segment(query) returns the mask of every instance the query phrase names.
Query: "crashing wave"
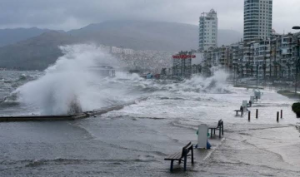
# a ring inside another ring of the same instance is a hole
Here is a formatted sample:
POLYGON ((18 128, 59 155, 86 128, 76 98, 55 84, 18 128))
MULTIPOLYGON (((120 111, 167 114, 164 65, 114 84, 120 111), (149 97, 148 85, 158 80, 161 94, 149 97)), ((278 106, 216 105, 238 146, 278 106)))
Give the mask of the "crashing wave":
POLYGON ((70 101, 69 106, 68 114, 71 115, 73 115, 78 114, 83 112, 82 109, 82 108, 79 101, 75 95, 74 95, 73 99, 70 101))

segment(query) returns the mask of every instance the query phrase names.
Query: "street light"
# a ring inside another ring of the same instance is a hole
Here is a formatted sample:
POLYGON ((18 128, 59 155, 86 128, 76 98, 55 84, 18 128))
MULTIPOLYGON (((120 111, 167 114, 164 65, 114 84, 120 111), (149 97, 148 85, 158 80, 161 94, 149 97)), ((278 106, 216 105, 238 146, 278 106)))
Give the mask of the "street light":
MULTIPOLYGON (((299 44, 299 40, 297 37, 297 41, 298 53, 298 58, 296 62, 296 68, 295 83, 295 93, 297 96, 297 88, 298 76, 298 72, 300 63, 300 59, 299 46, 300 48, 299 44)), ((293 26, 292 29, 296 30, 300 30, 300 26, 293 26)))

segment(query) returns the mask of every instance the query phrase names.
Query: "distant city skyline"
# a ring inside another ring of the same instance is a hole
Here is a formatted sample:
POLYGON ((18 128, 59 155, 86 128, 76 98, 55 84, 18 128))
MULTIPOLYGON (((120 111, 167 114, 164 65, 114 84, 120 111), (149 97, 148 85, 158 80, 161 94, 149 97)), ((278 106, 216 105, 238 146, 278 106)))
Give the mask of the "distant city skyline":
MULTIPOLYGON (((198 26, 199 21, 199 16, 208 9, 215 9, 218 13, 219 25, 219 29, 229 29, 238 31, 243 34, 243 0, 209 0, 191 0, 187 1, 177 0, 154 0, 150 1, 130 0, 88 0, 84 1, 78 0, 54 0, 48 1, 26 0, 1 0, 0 11, 0 28, 33 27, 45 28, 61 30, 69 30, 83 27, 91 23, 99 23, 111 20, 148 20, 174 22, 192 24, 198 26)), ((296 32, 290 28, 295 25, 300 25, 298 18, 298 14, 300 9, 300 5, 299 0, 274 0, 273 11, 273 28, 276 32, 281 33, 296 32)))

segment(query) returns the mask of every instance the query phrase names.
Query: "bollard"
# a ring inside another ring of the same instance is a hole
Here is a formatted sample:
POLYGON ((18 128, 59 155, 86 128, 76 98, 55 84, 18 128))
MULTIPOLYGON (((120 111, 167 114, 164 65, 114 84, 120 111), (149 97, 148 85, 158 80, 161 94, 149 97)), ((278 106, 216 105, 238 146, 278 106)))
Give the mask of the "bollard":
POLYGON ((282 120, 283 116, 283 110, 281 110, 281 116, 280 116, 282 120))
POLYGON ((277 112, 277 122, 279 122, 279 112, 277 112))
POLYGON ((249 110, 248 115, 248 120, 250 123, 251 116, 251 112, 249 110))
POLYGON ((258 109, 256 109, 256 119, 258 119, 258 109))

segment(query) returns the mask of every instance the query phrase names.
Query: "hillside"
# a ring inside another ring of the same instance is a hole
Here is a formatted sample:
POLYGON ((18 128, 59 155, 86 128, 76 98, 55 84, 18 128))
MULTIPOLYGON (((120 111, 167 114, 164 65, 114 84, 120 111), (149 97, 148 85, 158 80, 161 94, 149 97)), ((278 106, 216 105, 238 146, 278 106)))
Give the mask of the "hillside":
POLYGON ((46 29, 32 28, 18 28, 14 29, 0 29, 0 47, 11 44, 28 39, 34 37, 38 36, 50 30, 46 29))
POLYGON ((38 70, 47 68, 49 65, 54 63, 58 57, 62 55, 62 51, 57 46, 69 44, 76 43, 75 39, 66 34, 55 31, 49 31, 39 36, 11 45, 0 48, 0 68, 5 68, 27 70, 38 70))
POLYGON ((176 23, 158 22, 151 22, 129 21, 113 21, 97 24, 93 24, 78 30, 74 30, 69 32, 69 33, 82 39, 93 41, 106 45, 113 46, 117 46, 135 49, 136 50, 152 50, 169 51, 188 50, 197 48, 197 29, 192 25, 180 24, 176 23))
MULTIPOLYGON (((0 68, 35 70, 42 70, 55 62, 58 57, 62 55, 62 54, 58 46, 69 44, 78 43, 92 42, 109 46, 114 46, 134 49, 135 50, 153 50, 160 51, 177 52, 183 50, 198 49, 198 27, 194 25, 164 22, 138 21, 110 21, 102 23, 89 25, 83 28, 67 32, 55 31, 48 31, 38 36, 9 45, 0 48, 0 68)), ((241 35, 235 31, 227 30, 219 30, 219 45, 228 44, 239 41, 241 35)))
MULTIPOLYGON (((97 24, 92 24, 80 29, 70 31, 69 34, 80 38, 84 40, 88 40, 92 41, 106 45, 113 46, 117 46, 130 48, 138 50, 149 50, 172 51, 189 50, 198 48, 198 26, 186 24, 165 22, 139 21, 110 21, 106 22, 97 24)), ((219 45, 225 45, 233 43, 239 41, 241 38, 241 34, 235 31, 229 30, 219 30, 219 45)))

